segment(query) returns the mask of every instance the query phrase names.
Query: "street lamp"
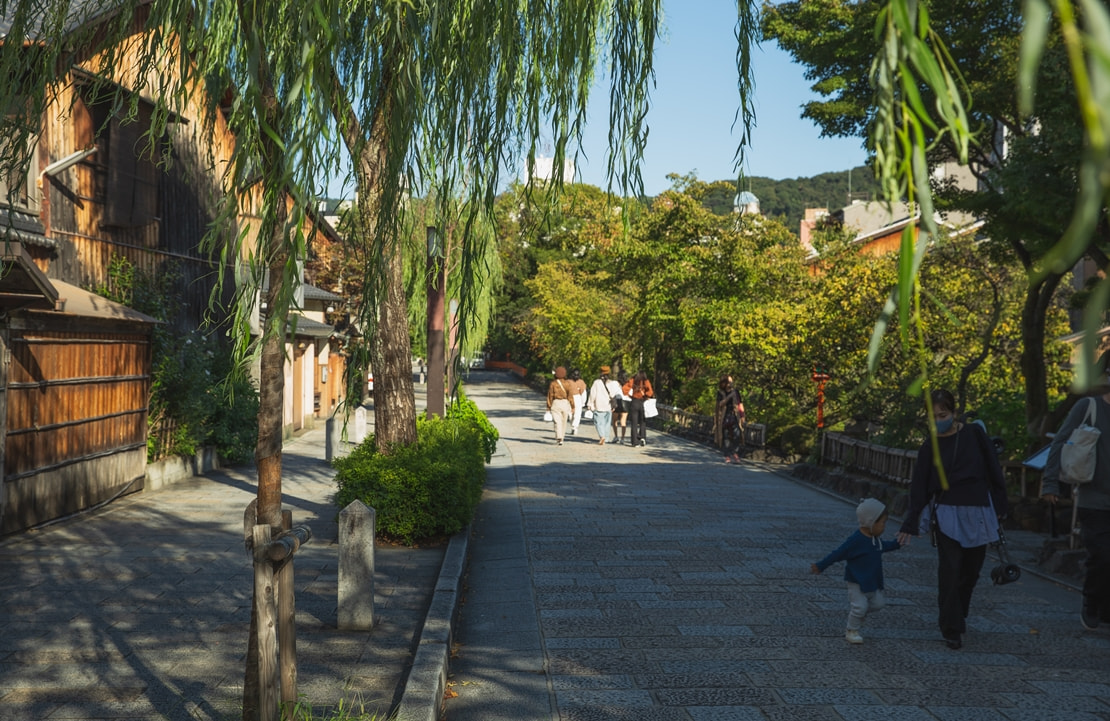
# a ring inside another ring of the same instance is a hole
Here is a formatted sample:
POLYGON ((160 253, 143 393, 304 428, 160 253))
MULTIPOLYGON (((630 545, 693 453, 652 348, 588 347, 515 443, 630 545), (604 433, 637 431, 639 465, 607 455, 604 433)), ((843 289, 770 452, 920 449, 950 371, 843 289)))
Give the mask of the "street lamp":
POLYGON ((426 394, 427 415, 443 417, 445 410, 445 379, 444 308, 446 291, 445 277, 444 249, 435 225, 428 225, 426 229, 427 237, 427 332, 428 360, 426 394))

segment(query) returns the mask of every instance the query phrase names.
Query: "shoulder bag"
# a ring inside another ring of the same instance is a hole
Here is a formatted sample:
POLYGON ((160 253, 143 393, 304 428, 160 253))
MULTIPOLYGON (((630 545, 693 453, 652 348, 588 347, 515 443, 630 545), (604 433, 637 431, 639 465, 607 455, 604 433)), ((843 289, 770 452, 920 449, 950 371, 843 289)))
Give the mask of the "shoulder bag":
POLYGON ((1089 482, 1094 478, 1097 455, 1097 445, 1101 432, 1096 426, 1097 416, 1097 402, 1095 398, 1089 398, 1089 405, 1087 413, 1082 423, 1072 431, 1060 451, 1060 481, 1071 484, 1081 484, 1089 482))

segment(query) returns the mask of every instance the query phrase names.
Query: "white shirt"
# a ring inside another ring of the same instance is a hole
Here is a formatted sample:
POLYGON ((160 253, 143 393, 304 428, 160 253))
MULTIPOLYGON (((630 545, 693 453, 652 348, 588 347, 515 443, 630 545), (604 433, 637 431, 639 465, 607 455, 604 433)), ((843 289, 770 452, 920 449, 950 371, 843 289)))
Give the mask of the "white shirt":
POLYGON ((587 403, 587 407, 594 411, 607 411, 611 410, 610 397, 616 398, 621 396, 621 389, 619 384, 615 380, 611 379, 604 383, 601 378, 597 378, 593 383, 590 389, 587 403))

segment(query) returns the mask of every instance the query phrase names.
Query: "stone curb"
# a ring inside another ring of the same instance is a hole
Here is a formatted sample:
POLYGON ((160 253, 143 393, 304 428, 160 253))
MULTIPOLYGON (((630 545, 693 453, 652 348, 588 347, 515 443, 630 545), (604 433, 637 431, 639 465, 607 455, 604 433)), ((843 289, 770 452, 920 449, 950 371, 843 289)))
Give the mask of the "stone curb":
POLYGON ((442 713, 454 625, 460 601, 462 580, 468 555, 470 531, 469 527, 452 537, 447 548, 410 671, 405 682, 400 701, 392 718, 396 721, 438 721, 442 713))

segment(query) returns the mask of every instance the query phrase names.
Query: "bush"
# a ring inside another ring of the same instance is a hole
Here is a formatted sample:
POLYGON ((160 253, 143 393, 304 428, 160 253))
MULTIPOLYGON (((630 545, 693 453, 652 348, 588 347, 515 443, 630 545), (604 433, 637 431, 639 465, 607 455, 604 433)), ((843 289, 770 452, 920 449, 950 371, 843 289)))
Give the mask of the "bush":
POLYGON ((772 440, 772 445, 776 445, 786 454, 792 456, 805 456, 813 449, 815 432, 814 428, 798 425, 791 425, 784 428, 778 438, 772 440))
POLYGON ((500 434, 495 427, 491 424, 486 416, 473 402, 466 398, 465 393, 460 389, 454 403, 446 411, 446 418, 475 423, 481 433, 482 446, 486 463, 490 462, 500 434))
POLYGON ((428 537, 459 532, 472 520, 485 480, 488 437, 472 414, 484 416, 476 408, 466 411, 466 417, 430 418, 422 416, 417 419, 417 444, 393 448, 390 456, 379 453, 372 435, 347 456, 333 461, 337 474, 338 492, 335 500, 341 509, 357 499, 375 510, 378 533, 384 538, 409 544, 428 537))
POLYGON ((257 446, 259 402, 258 392, 251 380, 239 374, 230 374, 210 392, 216 400, 205 422, 207 433, 206 443, 215 447, 220 457, 230 464, 248 463, 253 457, 257 446))

